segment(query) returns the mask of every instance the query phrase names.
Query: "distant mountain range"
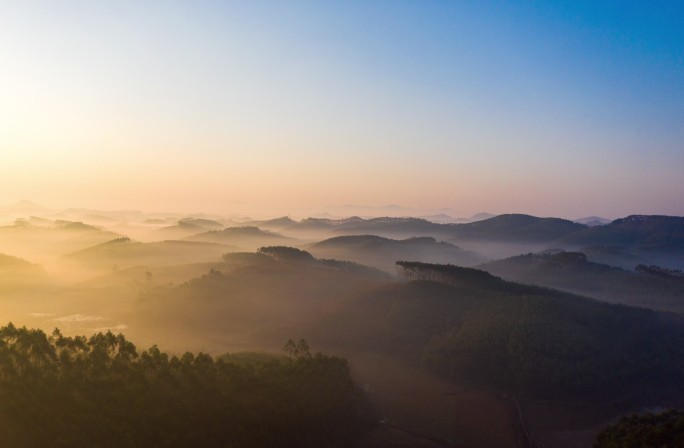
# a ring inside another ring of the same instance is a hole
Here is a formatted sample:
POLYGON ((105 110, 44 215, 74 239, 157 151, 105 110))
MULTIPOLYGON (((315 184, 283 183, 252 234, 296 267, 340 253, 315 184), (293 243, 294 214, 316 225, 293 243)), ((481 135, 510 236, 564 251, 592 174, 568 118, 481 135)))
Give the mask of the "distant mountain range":
POLYGON ((471 249, 482 243, 519 245, 511 252, 537 251, 545 247, 554 247, 570 250, 580 250, 586 253, 590 259, 631 269, 637 264, 644 262, 678 268, 684 267, 684 218, 678 217, 635 215, 609 222, 603 218, 591 217, 579 220, 583 223, 557 218, 544 218, 521 214, 505 214, 467 223, 439 223, 420 218, 396 218, 390 217, 365 219, 360 217, 353 217, 341 219, 309 218, 297 221, 287 217, 264 221, 254 221, 249 224, 266 229, 275 230, 286 236, 290 235, 310 239, 326 239, 332 236, 370 235, 399 240, 414 237, 427 236, 471 249))
MULTIPOLYGON (((310 218, 295 220, 287 216, 268 220, 241 222, 240 226, 258 228, 263 234, 237 235, 233 230, 221 233, 226 227, 235 229, 236 222, 202 215, 180 219, 169 225, 170 216, 145 215, 134 211, 110 212, 98 212, 86 209, 70 209, 70 213, 82 212, 94 221, 56 218, 52 220, 40 216, 38 212, 48 210, 25 200, 8 207, 26 211, 27 215, 15 223, 20 225, 45 228, 56 227, 87 229, 92 221, 106 229, 110 221, 118 234, 136 233, 134 228, 116 227, 118 218, 135 217, 145 233, 135 238, 146 240, 188 239, 199 241, 209 241, 232 245, 239 237, 244 242, 251 239, 249 244, 239 246, 251 250, 261 245, 280 244, 286 238, 295 238, 310 242, 341 236, 373 235, 394 240, 403 240, 415 237, 433 237, 436 243, 445 242, 476 252, 486 243, 490 246, 480 254, 490 259, 528 252, 536 252, 545 248, 557 248, 580 251, 586 254, 589 260, 631 269, 639 263, 660 265, 672 268, 684 268, 684 217, 634 215, 612 221, 596 216, 581 218, 575 221, 551 217, 545 218, 522 214, 507 214, 495 216, 485 213, 474 215, 465 222, 448 222, 456 220, 444 212, 424 218, 406 217, 390 217, 364 218, 357 216, 345 218, 310 218), (497 246, 512 245, 509 249, 496 252, 497 246)), ((431 261, 446 262, 442 257, 431 261)))

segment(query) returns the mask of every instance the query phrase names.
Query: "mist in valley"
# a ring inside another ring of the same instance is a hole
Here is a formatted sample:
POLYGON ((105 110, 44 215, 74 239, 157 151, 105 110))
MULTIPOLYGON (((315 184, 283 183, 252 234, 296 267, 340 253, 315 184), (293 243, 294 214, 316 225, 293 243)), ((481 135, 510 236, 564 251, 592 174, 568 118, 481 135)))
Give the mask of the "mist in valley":
MULTIPOLYGON (((637 236, 610 252, 611 258, 592 261, 597 251, 578 252, 573 240, 597 227, 524 215, 504 215, 466 223, 437 223, 417 218, 276 218, 258 221, 245 217, 158 215, 143 212, 73 211, 26 216, 7 213, 0 228, 0 302, 4 318, 16 328, 40 329, 49 336, 56 327, 65 338, 105 334, 122 334, 138 348, 158 347, 179 360, 187 352, 258 366, 275 358, 289 360, 286 341, 303 341, 307 350, 343 357, 369 415, 358 426, 364 446, 391 446, 395 443, 470 446, 560 446, 572 439, 575 447, 590 446, 598 430, 610 419, 657 402, 660 406, 679 406, 679 341, 684 339, 684 278, 674 263, 655 266, 681 249, 680 233, 670 231, 672 222, 651 218, 668 236, 657 249, 643 250, 637 236), (633 309, 611 308, 610 303, 639 307, 633 309), (520 334, 520 324, 535 330, 520 334)), ((604 247, 617 247, 609 226, 625 223, 603 224, 604 247)), ((652 239, 653 227, 643 237, 652 239)))
POLYGON ((684 133, 683 7, 679 4, 563 2, 276 2, 54 2, 0 2, 0 391, 0 447, 125 447, 592 448, 684 446, 684 133))

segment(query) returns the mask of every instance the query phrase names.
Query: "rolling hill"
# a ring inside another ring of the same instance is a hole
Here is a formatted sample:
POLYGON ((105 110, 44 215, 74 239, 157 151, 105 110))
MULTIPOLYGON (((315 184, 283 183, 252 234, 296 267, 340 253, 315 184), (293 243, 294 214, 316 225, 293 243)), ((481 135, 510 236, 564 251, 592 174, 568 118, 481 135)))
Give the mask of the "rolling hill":
POLYGON ((188 218, 183 218, 174 225, 162 227, 156 230, 152 234, 158 239, 168 240, 169 239, 179 239, 203 232, 226 228, 223 224, 215 220, 188 218))
POLYGON ((679 384, 684 355, 684 319, 648 310, 610 304, 550 289, 508 282, 476 269, 418 263, 401 263, 411 281, 385 285, 349 301, 315 329, 319 338, 329 338, 330 343, 381 350, 420 361, 431 371, 450 378, 545 398, 582 397, 589 399, 627 394, 636 388, 649 389, 679 384))
POLYGON ((52 260, 62 255, 79 250, 120 237, 117 233, 101 229, 81 222, 63 221, 56 221, 50 226, 41 225, 35 226, 26 222, 9 226, 0 226, 0 251, 13 254, 20 257, 38 261, 42 263, 46 260, 52 260))
POLYGON ((242 255, 244 264, 225 273, 217 269, 179 286, 151 291, 140 299, 135 318, 145 322, 145 316, 154 316, 155 323, 168 322, 179 332, 191 331, 211 334, 213 338, 245 338, 264 343, 279 341, 287 334, 302 335, 313 344, 352 350, 375 350, 419 363, 430 371, 451 379, 549 399, 571 398, 596 399, 679 384, 684 363, 684 319, 675 315, 607 303, 556 290, 506 281, 479 269, 413 262, 400 263, 408 281, 395 282, 374 271, 349 269, 349 264, 321 261, 300 250, 283 248, 269 253, 242 255))
POLYGON ((234 249, 229 246, 213 243, 190 241, 167 241, 147 243, 133 241, 124 237, 116 239, 72 253, 65 255, 62 259, 67 262, 76 263, 87 269, 110 269, 115 266, 119 268, 144 265, 167 265, 213 261, 219 260, 224 253, 234 249))
POLYGON ((586 226, 571 221, 558 218, 542 218, 521 214, 504 214, 487 219, 471 223, 452 225, 452 240, 475 240, 521 242, 553 242, 586 228, 586 226))
POLYGON ((402 240, 396 240, 373 235, 354 235, 334 237, 311 245, 307 248, 316 256, 320 258, 330 258, 348 260, 376 267, 387 271, 395 272, 395 261, 406 259, 437 263, 448 263, 469 266, 474 265, 482 261, 481 257, 472 252, 464 250, 452 244, 438 241, 432 237, 414 237, 402 240))
POLYGON ((294 248, 272 247, 263 249, 258 253, 234 253, 225 255, 228 270, 221 267, 212 269, 204 275, 177 286, 154 289, 143 294, 131 318, 141 326, 149 326, 151 320, 157 325, 174 327, 175 331, 206 335, 212 335, 211 339, 239 340, 264 338, 278 345, 292 335, 291 328, 317 319, 359 291, 388 281, 389 276, 383 272, 348 262, 317 260, 306 252, 294 248))
POLYGON ((594 298, 612 303, 619 303, 684 314, 684 278, 680 279, 623 269, 589 261, 584 254, 572 252, 558 252, 521 255, 480 265, 479 268, 508 280, 550 287, 594 298))
POLYGON ((32 292, 39 291, 51 286, 52 282, 42 266, 31 263, 23 259, 4 254, 0 254, 0 293, 5 294, 24 292, 32 292))
POLYGON ((634 215, 615 220, 608 224, 600 226, 590 227, 565 237, 560 242, 563 247, 579 249, 585 246, 605 246, 618 248, 632 255, 641 259, 646 263, 660 265, 672 268, 684 269, 684 217, 634 215))
POLYGON ((604 245, 630 247, 646 251, 653 250, 665 250, 674 249, 678 251, 684 249, 684 217, 634 215, 615 220, 606 225, 589 227, 563 238, 564 243, 577 246, 604 245))
POLYGON ((229 245, 245 250, 253 250, 259 247, 266 246, 277 245, 287 243, 292 244, 295 240, 274 232, 261 230, 258 227, 244 226, 242 227, 231 227, 221 230, 214 230, 197 234, 184 239, 188 241, 196 241, 218 243, 229 245))

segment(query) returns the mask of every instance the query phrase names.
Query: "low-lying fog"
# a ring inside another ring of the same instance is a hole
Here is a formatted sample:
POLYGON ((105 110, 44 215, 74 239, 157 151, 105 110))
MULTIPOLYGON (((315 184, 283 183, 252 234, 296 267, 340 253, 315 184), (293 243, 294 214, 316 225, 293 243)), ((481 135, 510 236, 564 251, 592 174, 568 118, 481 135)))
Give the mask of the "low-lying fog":
MULTIPOLYGON (((681 263, 681 243, 669 241, 674 232, 654 246, 635 240, 618 245, 610 227, 630 225, 629 221, 606 224, 599 232, 582 224, 517 215, 502 215, 467 225, 412 218, 309 218, 297 220, 286 217, 258 220, 238 216, 150 214, 139 212, 102 212, 72 210, 53 214, 0 217, 0 311, 5 322, 51 332, 56 326, 66 335, 90 335, 97 332, 121 332, 141 348, 157 344, 168 352, 204 351, 215 355, 248 349, 280 352, 287 339, 305 337, 315 349, 341 354, 350 359, 356 379, 376 391, 375 401, 392 420, 417 433, 448 440, 458 432, 470 446, 515 446, 516 423, 505 416, 512 405, 506 396, 456 381, 445 382, 411 363, 435 355, 430 347, 439 347, 462 334, 449 334, 447 329, 473 318, 463 331, 488 327, 481 322, 499 322, 501 317, 479 316, 474 310, 479 302, 507 304, 497 294, 506 289, 479 271, 465 270, 467 293, 459 292, 465 285, 457 282, 447 287, 426 284, 410 289, 396 267, 397 260, 483 269, 507 280, 553 288, 606 301, 683 314, 684 277, 677 269, 681 263), (420 386, 422 397, 434 396, 430 403, 441 403, 438 408, 404 390, 412 382, 420 386), (474 415, 454 417, 447 409, 478 409, 474 415), (498 424, 500 431, 493 436, 480 428, 498 424), (463 388, 463 394, 443 395, 463 388)), ((589 423, 577 423, 572 429, 597 424, 613 411, 603 410, 589 423)), ((552 431, 539 421, 538 431, 552 431)))

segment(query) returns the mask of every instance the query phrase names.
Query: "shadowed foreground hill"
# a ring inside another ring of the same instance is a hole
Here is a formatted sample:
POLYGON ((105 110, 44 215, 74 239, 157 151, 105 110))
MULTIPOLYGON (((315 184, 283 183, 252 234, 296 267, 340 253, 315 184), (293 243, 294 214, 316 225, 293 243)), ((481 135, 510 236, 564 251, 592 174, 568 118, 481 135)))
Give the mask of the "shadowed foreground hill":
POLYGON ((647 310, 609 304, 553 290, 509 282, 474 269, 418 263, 401 263, 415 280, 381 287, 347 304, 318 327, 317 334, 333 343, 352 347, 369 346, 423 362, 424 367, 452 379, 466 379, 477 384, 543 397, 595 397, 623 395, 634 391, 637 384, 641 388, 679 385, 684 364, 684 327, 680 318, 647 310))
POLYGON ((591 297, 613 303, 618 303, 680 313, 684 313, 684 277, 658 275, 654 273, 629 271, 603 264, 590 262, 582 253, 569 252, 528 254, 482 264, 479 268, 511 281, 550 287, 591 297))
POLYGON ((302 250, 290 248, 266 248, 261 253, 228 255, 242 258, 241 265, 224 272, 217 270, 179 286, 154 288, 141 296, 131 321, 174 328, 178 335, 187 332, 215 337, 252 339, 257 342, 279 340, 286 334, 300 334, 316 344, 355 350, 377 350, 422 364, 431 371, 452 379, 548 398, 622 395, 635 390, 679 384, 684 366, 684 327, 682 318, 649 310, 610 304, 555 290, 505 281, 481 270, 423 263, 401 263, 411 281, 395 282, 377 272, 354 264, 318 260, 302 250))
POLYGON ((162 352, 155 346, 141 353, 121 335, 97 333, 91 337, 65 337, 56 329, 50 337, 41 331, 15 327, 11 324, 0 329, 0 445, 4 447, 27 448, 49 447, 295 447, 348 446, 372 426, 370 413, 363 397, 351 381, 347 364, 343 359, 300 351, 292 358, 269 356, 228 356, 215 360, 205 354, 186 353, 179 358, 162 352))
POLYGON ((610 304, 555 290, 505 281, 481 270, 423 263, 399 263, 412 281, 397 283, 374 271, 353 264, 318 260, 302 250, 290 248, 267 248, 256 254, 235 254, 228 257, 243 257, 242 265, 224 273, 217 270, 179 286, 154 289, 142 296, 136 311, 141 323, 152 317, 159 323, 173 324, 175 330, 248 337, 278 339, 287 334, 301 334, 316 344, 355 350, 376 350, 421 363, 431 371, 449 378, 541 397, 597 397, 623 395, 636 390, 670 386, 679 383, 684 366, 684 324, 679 316, 642 309, 610 304))
MULTIPOLYGON (((220 334, 234 336, 267 332, 272 333, 282 331, 284 326, 297 325, 317 319, 357 293, 388 281, 391 276, 381 271, 353 263, 328 260, 317 260, 307 252, 292 247, 264 247, 257 253, 233 253, 225 255, 226 263, 225 269, 219 265, 204 275, 177 286, 159 286, 142 294, 136 306, 134 320, 139 321, 141 326, 158 325, 176 330, 204 334, 220 334)), ((279 341, 287 334, 281 332, 274 338, 279 341)))

